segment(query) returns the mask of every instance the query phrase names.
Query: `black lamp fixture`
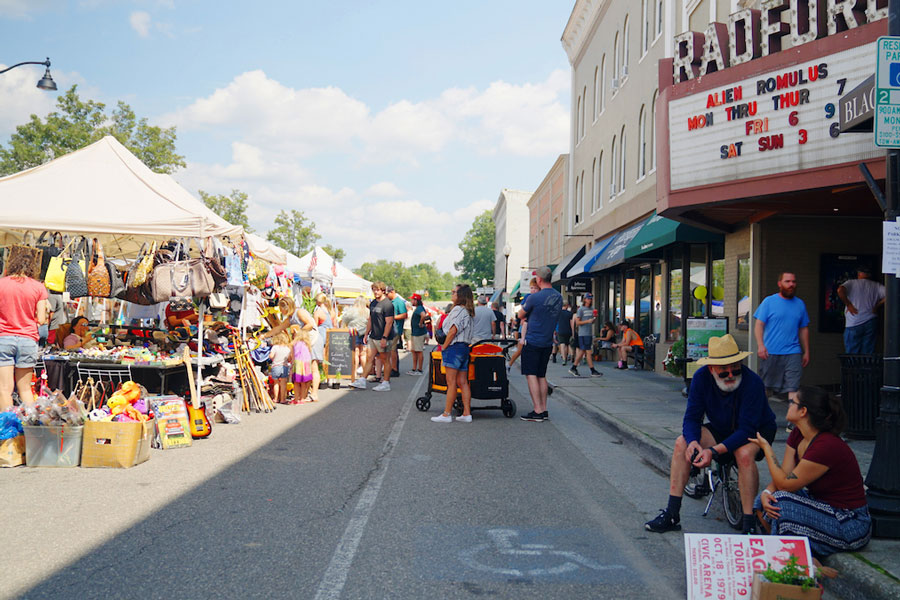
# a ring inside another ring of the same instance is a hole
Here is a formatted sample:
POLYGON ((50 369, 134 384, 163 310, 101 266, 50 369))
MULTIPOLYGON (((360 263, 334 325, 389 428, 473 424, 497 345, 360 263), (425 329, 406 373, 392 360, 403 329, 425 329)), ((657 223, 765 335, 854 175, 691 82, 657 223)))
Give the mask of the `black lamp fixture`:
POLYGON ((33 64, 40 65, 44 65, 46 68, 44 76, 39 81, 36 87, 43 90, 52 91, 56 91, 57 87, 50 73, 51 60, 50 62, 49 56, 45 61, 40 62, 36 61, 29 61, 18 63, 0 71, 0 75, 12 69, 24 65, 33 64))

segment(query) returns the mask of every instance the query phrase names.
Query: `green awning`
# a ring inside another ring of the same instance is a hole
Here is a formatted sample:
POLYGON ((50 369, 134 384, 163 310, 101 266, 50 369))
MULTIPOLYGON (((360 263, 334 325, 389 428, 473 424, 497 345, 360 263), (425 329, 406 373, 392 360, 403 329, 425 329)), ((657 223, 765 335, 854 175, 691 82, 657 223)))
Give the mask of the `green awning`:
POLYGON ((519 290, 521 284, 521 280, 517 281, 515 285, 510 292, 509 297, 514 297, 519 290))
POLYGON ((626 259, 638 256, 655 251, 675 242, 687 242, 702 243, 707 242, 724 243, 724 235, 711 232, 681 223, 658 215, 654 214, 626 247, 624 255, 626 259))

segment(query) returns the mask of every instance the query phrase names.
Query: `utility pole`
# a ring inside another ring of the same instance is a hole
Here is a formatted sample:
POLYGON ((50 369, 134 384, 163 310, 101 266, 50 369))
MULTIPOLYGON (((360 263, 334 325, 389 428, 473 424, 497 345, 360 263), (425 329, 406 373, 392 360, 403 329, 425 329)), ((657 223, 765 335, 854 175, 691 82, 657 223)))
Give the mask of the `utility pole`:
MULTIPOLYGON (((900 444, 900 281, 897 274, 886 274, 885 288, 884 375, 879 414, 876 423, 876 443, 872 462, 866 478, 868 507, 873 521, 873 534, 878 537, 900 538, 900 444)), ((900 149, 888 148, 886 160, 886 199, 884 215, 884 221, 895 221, 900 213, 900 149)), ((888 36, 900 36, 900 0, 889 0, 888 36)))

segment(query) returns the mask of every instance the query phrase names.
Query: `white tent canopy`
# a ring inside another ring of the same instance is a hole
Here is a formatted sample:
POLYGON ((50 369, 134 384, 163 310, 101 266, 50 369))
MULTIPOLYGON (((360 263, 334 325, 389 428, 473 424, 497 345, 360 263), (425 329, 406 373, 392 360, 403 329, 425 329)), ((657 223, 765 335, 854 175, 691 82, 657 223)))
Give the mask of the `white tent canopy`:
POLYGON ((337 262, 320 247, 316 247, 315 250, 317 263, 311 274, 309 268, 313 254, 313 250, 302 257, 297 257, 290 253, 288 257, 287 268, 292 271, 317 281, 331 285, 337 295, 343 295, 349 297, 353 297, 359 294, 371 296, 371 282, 360 277, 341 264, 337 262))
POLYGON ((286 265, 291 255, 286 251, 266 240, 252 233, 245 233, 244 236, 251 253, 256 257, 260 258, 274 264, 282 265, 286 265))
POLYGON ((75 233, 102 234, 109 252, 131 255, 138 249, 143 238, 199 237, 228 235, 238 238, 244 229, 229 224, 216 216, 172 179, 155 173, 110 135, 93 144, 44 164, 0 179, 0 230, 57 231, 75 233), (197 203, 208 212, 198 210, 197 203))

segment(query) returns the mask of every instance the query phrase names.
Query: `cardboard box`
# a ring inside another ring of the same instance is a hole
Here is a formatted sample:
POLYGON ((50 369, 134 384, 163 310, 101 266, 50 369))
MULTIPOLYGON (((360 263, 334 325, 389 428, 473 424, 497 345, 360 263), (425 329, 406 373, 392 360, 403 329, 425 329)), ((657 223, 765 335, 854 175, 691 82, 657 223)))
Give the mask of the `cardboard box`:
POLYGON ((822 589, 819 587, 814 587, 804 591, 801 586, 768 582, 758 571, 753 576, 752 591, 752 600, 820 600, 822 596, 822 589))
POLYGON ((113 468, 128 468, 149 460, 152 426, 150 422, 101 422, 87 421, 84 425, 81 466, 88 468, 104 467, 113 468))
POLYGON ((17 437, 3 440, 0 440, 0 467, 13 467, 25 464, 26 443, 24 434, 17 437))
POLYGON ((78 467, 81 458, 83 426, 30 426, 23 426, 26 439, 26 464, 30 467, 78 467))

